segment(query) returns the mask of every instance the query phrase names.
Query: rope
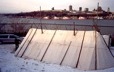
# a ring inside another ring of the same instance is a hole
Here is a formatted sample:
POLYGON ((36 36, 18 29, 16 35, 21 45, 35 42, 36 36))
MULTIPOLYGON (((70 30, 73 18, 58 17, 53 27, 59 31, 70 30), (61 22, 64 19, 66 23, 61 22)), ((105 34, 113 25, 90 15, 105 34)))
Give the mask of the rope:
POLYGON ((79 61, 81 54, 82 49, 84 40, 85 35, 86 31, 84 31, 84 33, 82 41, 81 47, 78 58, 76 65, 76 69, 78 67, 79 61))
MULTIPOLYGON (((110 53, 113 57, 114 59, 114 56, 110 49, 110 48, 107 44, 105 40, 100 31, 100 29, 99 29, 97 24, 93 24, 93 26, 95 29, 95 31, 98 31, 105 44, 108 49, 110 52, 110 53)), ((94 21, 93 20, 93 22, 94 22, 94 21)))
POLYGON ((37 31, 37 28, 34 33, 26 47, 21 56, 22 57, 26 51, 29 45, 37 31))
POLYGON ((57 30, 56 30, 53 35, 50 42, 47 47, 40 61, 43 61, 43 59, 46 54, 48 49, 51 44, 51 42, 52 42, 57 30))
POLYGON ((71 40, 66 51, 64 55, 62 61, 61 59, 60 66, 64 60, 64 58, 65 58, 68 51, 72 42, 71 40))

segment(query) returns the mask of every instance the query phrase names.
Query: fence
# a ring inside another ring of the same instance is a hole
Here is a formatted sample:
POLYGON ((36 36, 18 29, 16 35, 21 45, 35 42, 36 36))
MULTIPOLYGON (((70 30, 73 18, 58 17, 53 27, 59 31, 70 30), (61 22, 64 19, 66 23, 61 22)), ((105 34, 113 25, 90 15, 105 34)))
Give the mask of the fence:
MULTIPOLYGON (((22 34, 26 34, 30 28, 36 28, 41 29, 41 25, 43 29, 47 29, 54 30, 58 29, 59 30, 73 30, 75 26, 76 31, 77 30, 94 30, 93 27, 93 25, 83 25, 85 24, 82 25, 74 23, 68 24, 56 24, 42 23, 43 24, 39 23, 0 23, 0 33, 15 33, 22 34)), ((114 26, 105 26, 99 25, 98 27, 100 30, 102 34, 114 34, 114 26)))

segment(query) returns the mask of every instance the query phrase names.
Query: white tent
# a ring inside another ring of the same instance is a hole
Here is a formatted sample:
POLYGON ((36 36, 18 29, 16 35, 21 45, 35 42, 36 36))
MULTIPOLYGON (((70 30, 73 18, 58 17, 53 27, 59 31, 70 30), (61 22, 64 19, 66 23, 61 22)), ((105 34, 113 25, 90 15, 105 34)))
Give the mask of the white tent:
POLYGON ((80 69, 85 70, 91 70, 104 69, 114 67, 114 58, 107 46, 109 41, 109 36, 105 35, 103 38, 98 32, 94 31, 75 31, 76 33, 75 37, 72 30, 42 30, 45 32, 42 34, 40 29, 36 29, 32 28, 33 29, 30 29, 26 36, 20 45, 18 49, 15 53, 16 56, 26 58, 31 58, 36 60, 41 61, 48 63, 52 63, 57 64, 64 65, 80 69), (105 38, 105 42, 104 40, 105 38))

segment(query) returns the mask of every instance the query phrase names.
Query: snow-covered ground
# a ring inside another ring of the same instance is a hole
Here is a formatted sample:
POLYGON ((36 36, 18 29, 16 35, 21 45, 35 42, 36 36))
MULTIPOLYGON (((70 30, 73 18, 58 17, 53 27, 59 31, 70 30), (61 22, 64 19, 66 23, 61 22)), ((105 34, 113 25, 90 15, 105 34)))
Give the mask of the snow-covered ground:
MULTIPOLYGON (((37 61, 31 59, 27 60, 29 59, 25 59, 17 57, 14 56, 14 51, 12 54, 12 52, 15 47, 15 45, 13 44, 2 44, 4 45, 0 45, 0 72, 114 72, 114 67, 112 68, 107 69, 103 70, 89 71, 78 70, 78 69, 65 66, 63 66, 52 64, 48 64, 37 61)), ((114 50, 113 51, 114 53, 114 50)))

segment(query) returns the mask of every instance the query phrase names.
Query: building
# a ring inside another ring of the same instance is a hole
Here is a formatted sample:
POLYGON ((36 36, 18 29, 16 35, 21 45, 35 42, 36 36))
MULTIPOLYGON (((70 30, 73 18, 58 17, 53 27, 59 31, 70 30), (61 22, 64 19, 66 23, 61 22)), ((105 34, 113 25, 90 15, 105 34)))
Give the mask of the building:
POLYGON ((79 7, 79 11, 82 12, 82 7, 79 7))
POLYGON ((69 6, 69 11, 70 11, 74 10, 72 9, 72 5, 69 6))
POLYGON ((100 5, 97 9, 97 11, 103 11, 102 7, 100 5))
POLYGON ((107 12, 110 12, 110 8, 108 6, 107 12))
POLYGON ((52 7, 52 10, 54 10, 54 7, 52 7))
POLYGON ((102 7, 98 5, 100 4, 98 2, 97 11, 99 12, 103 11, 102 7))
POLYGON ((89 8, 85 8, 85 10, 83 11, 88 12, 89 10, 89 8))

